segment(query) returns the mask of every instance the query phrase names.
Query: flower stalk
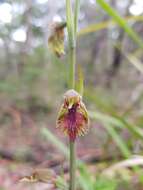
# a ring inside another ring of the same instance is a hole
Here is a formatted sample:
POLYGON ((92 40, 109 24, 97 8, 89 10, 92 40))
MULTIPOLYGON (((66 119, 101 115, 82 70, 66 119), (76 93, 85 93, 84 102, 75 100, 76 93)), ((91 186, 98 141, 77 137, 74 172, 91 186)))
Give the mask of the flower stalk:
POLYGON ((74 19, 72 11, 71 0, 66 0, 66 19, 67 23, 68 39, 68 55, 69 71, 69 87, 73 89, 74 89, 75 85, 75 72, 76 56, 76 41, 74 29, 74 19))
POLYGON ((75 180, 76 178, 76 157, 75 142, 70 140, 69 139, 70 149, 70 179, 69 190, 75 190, 76 186, 75 180))
MULTIPOLYGON (((66 13, 67 21, 68 39, 68 52, 69 54, 68 58, 69 66, 69 87, 72 89, 76 88, 75 87, 75 74, 76 56, 76 34, 78 21, 78 17, 79 5, 78 6, 78 8, 75 6, 74 18, 73 16, 72 9, 71 0, 66 0, 66 13)), ((69 190, 75 190, 76 186, 75 182, 76 172, 76 154, 75 145, 75 141, 71 140, 70 136, 69 138, 70 150, 70 179, 69 190)), ((79 4, 77 2, 79 0, 76 0, 76 5, 79 4)))

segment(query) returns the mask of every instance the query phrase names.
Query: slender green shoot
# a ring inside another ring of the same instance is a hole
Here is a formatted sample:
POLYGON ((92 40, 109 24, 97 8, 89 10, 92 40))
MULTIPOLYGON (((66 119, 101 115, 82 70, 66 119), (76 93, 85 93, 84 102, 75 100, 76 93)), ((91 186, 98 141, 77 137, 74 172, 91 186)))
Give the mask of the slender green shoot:
POLYGON ((80 5, 80 0, 75 0, 75 4, 74 15, 74 31, 75 37, 76 37, 78 26, 78 20, 80 5))
MULTIPOLYGON (((76 88, 75 87, 75 73, 76 55, 76 36, 78 21, 79 3, 79 2, 80 1, 76 0, 75 9, 74 14, 75 12, 74 18, 73 15, 71 1, 72 0, 66 0, 66 13, 67 21, 68 39, 68 52, 69 72, 69 87, 72 89, 76 88)), ((76 157, 75 142, 74 142, 70 140, 70 175, 70 179, 69 190, 75 190, 76 188, 75 180, 76 178, 76 157)))
POLYGON ((75 190, 76 188, 76 183, 75 185, 76 177, 76 153, 75 146, 75 142, 70 141, 70 183, 69 190, 75 190))
POLYGON ((68 39, 68 54, 69 70, 69 86, 70 88, 74 88, 75 84, 75 62, 76 64, 75 57, 75 43, 74 26, 74 22, 72 10, 71 2, 70 0, 66 0, 66 17, 67 23, 68 39))

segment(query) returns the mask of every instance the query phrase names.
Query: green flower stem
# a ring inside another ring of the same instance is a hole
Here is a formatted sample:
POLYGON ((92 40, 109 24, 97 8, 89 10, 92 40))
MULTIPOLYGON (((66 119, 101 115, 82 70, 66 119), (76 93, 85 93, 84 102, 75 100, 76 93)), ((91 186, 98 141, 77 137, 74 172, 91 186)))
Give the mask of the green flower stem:
POLYGON ((75 142, 72 142, 70 139, 70 181, 69 190, 75 190, 76 188, 76 182, 75 184, 76 178, 76 155, 75 146, 75 142))
POLYGON ((74 31, 75 37, 76 37, 78 26, 78 20, 80 5, 80 0, 75 0, 75 4, 74 17, 74 31))
POLYGON ((75 52, 76 54, 75 49, 76 47, 74 31, 74 21, 72 11, 71 0, 66 0, 66 11, 67 23, 68 39, 68 54, 69 70, 69 86, 70 88, 74 88, 75 86, 75 69, 76 59, 75 52))
POLYGON ((69 87, 72 89, 76 88, 75 87, 75 69, 76 59, 75 52, 75 48, 71 48, 69 52, 69 87))
MULTIPOLYGON (((74 15, 73 17, 72 9, 71 0, 66 0, 66 15, 67 21, 68 39, 68 54, 69 72, 69 87, 73 89, 75 88, 75 74, 76 56, 76 37, 78 21, 79 4, 79 0, 76 0, 75 4, 75 8, 74 15)), ((76 189, 76 185, 75 181, 76 177, 76 157, 75 142, 69 140, 70 148, 70 179, 69 190, 74 190, 76 189)))

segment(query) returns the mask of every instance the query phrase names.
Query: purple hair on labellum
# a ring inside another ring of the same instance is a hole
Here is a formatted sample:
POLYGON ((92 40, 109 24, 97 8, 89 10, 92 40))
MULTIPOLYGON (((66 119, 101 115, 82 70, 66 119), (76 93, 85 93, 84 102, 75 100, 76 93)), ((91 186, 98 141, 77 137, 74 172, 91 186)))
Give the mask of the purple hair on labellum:
POLYGON ((82 98, 79 93, 72 89, 66 92, 64 96, 64 101, 59 112, 57 120, 57 127, 61 129, 64 133, 68 135, 71 141, 75 141, 76 137, 78 136, 82 136, 87 133, 87 132, 89 128, 89 123, 88 114, 85 106, 83 102, 82 103, 82 98))

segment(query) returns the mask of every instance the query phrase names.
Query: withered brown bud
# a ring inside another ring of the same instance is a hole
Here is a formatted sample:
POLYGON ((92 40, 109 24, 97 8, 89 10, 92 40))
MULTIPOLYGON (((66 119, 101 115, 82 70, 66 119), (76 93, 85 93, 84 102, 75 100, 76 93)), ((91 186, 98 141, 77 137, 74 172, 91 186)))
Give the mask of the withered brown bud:
POLYGON ((65 53, 64 50, 64 40, 65 36, 64 29, 66 26, 66 22, 54 22, 53 24, 52 22, 51 29, 50 33, 51 33, 48 39, 49 49, 50 47, 51 51, 59 57, 65 53))

